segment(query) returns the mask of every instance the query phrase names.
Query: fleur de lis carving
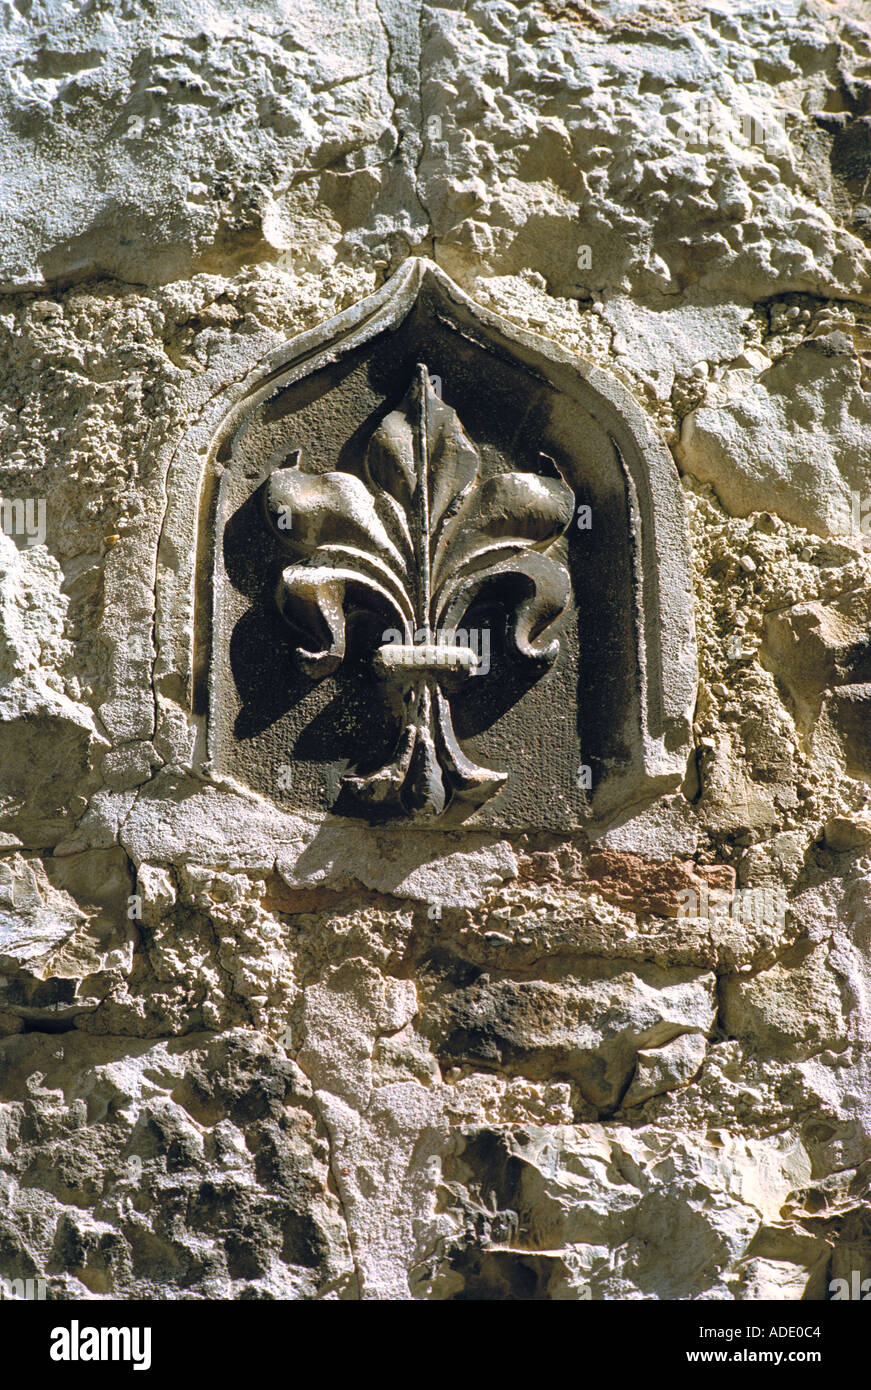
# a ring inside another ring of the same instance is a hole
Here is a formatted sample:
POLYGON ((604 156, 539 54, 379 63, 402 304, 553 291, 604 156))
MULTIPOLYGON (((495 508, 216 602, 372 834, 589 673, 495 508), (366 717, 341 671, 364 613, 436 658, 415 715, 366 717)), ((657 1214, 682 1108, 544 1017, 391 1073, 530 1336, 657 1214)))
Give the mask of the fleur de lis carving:
POLYGON ((562 479, 515 471, 479 479, 479 455, 453 411, 435 392, 426 367, 419 364, 403 402, 375 430, 366 449, 362 479, 346 472, 304 473, 296 463, 272 474, 265 490, 267 519, 293 560, 282 572, 275 597, 281 612, 307 643, 296 648, 298 665, 315 681, 337 671, 345 656, 347 610, 362 603, 376 613, 390 615, 391 626, 374 656, 373 669, 401 717, 401 731, 392 759, 369 775, 346 774, 342 783, 369 805, 415 815, 438 816, 453 798, 478 806, 499 790, 508 773, 477 765, 462 751, 453 729, 448 694, 478 672, 481 660, 462 623, 484 586, 496 580, 498 596, 508 612, 507 645, 516 658, 547 668, 558 655, 559 643, 548 632, 570 600, 570 579, 564 562, 547 552, 569 525, 574 511, 574 493, 562 479))

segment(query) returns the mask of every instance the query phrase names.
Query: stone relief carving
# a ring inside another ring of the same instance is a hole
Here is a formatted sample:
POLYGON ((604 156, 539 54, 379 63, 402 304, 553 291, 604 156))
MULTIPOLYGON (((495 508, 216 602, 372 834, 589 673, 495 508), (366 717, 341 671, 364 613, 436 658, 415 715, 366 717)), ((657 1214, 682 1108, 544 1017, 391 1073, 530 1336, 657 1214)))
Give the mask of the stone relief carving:
POLYGON ((365 803, 430 816, 439 815, 454 797, 475 806, 490 798, 507 778, 507 772, 480 766, 465 755, 455 734, 448 693, 482 672, 483 656, 464 620, 482 588, 492 585, 509 615, 505 631, 512 656, 546 669, 554 663, 560 644, 550 631, 570 599, 570 576, 565 564, 547 551, 572 522, 574 491, 561 479, 507 471, 481 481, 479 455, 453 410, 438 397, 425 365, 419 363, 402 403, 374 431, 363 458, 363 479, 335 470, 317 477, 302 471, 298 454, 293 467, 273 472, 264 494, 268 519, 295 561, 282 570, 276 594, 279 609, 295 629, 310 633, 310 647, 296 647, 297 663, 314 680, 337 671, 346 653, 346 609, 357 601, 388 609, 398 626, 387 631, 373 655, 373 669, 402 728, 390 761, 367 775, 344 774, 341 782, 365 803), (319 631, 329 643, 317 648, 319 631))
POLYGON ((430 262, 414 259, 375 294, 275 352, 225 397, 216 397, 182 449, 172 476, 159 572, 158 687, 160 735, 169 759, 240 785, 280 811, 351 825, 392 820, 403 826, 549 828, 613 825, 682 783, 687 771, 696 676, 688 543, 682 495, 674 464, 636 403, 608 374, 479 307, 430 262))

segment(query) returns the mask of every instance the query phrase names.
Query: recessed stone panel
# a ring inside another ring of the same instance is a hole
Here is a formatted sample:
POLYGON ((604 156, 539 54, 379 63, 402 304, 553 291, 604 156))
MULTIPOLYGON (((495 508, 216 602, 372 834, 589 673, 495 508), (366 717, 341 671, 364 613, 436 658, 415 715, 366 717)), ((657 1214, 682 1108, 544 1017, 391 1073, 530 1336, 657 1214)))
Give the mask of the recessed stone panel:
POLYGON ((289 346, 285 359, 236 406, 214 438, 200 512, 208 540, 196 585, 197 620, 192 703, 208 717, 210 767, 290 810, 366 822, 568 828, 643 802, 680 781, 685 765, 694 665, 681 494, 671 462, 624 391, 597 372, 479 310, 431 265, 412 261, 378 296, 289 346))

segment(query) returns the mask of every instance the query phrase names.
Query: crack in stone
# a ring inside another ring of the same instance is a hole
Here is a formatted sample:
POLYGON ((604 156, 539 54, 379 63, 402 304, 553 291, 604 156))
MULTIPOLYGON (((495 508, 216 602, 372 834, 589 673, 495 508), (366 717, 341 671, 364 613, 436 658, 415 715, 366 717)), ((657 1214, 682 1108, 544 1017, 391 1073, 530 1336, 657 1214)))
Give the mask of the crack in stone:
MULTIPOLYGON (((421 193, 420 180, 420 168, 423 158, 425 117, 423 111, 422 86, 422 0, 415 0, 417 16, 417 55, 406 51, 399 35, 392 34, 386 15, 392 0, 375 0, 375 6, 383 31, 388 51, 387 86, 392 102, 392 122, 397 132, 397 143, 391 156, 391 161, 399 155, 401 165, 407 169, 413 193, 429 230, 424 238, 434 258, 435 246, 432 218, 421 193), (416 137, 417 148, 412 151, 413 159, 403 147, 406 137, 416 137), (413 68, 416 76, 416 92, 410 90, 412 84, 402 80, 413 68), (417 112, 413 111, 416 96, 417 112)), ((402 0, 398 12, 403 13, 402 0)), ((413 249, 420 250, 417 243, 413 249)))
POLYGON ((418 50, 417 73, 418 85, 419 131, 420 141, 414 171, 414 183, 417 199, 426 217, 429 230, 428 240, 430 253, 433 260, 437 262, 436 236, 431 212, 422 191, 420 173, 425 151, 427 115, 424 108, 423 91, 423 0, 421 1, 418 13, 418 50))
POLYGON ((333 1182, 340 1211, 347 1235, 349 1250, 353 1267, 357 1298, 360 1302, 362 1298, 362 1278, 355 1237, 347 1212, 341 1184, 336 1167, 333 1132, 318 1097, 318 1093, 313 1081, 295 1054, 289 1054, 312 1086, 312 1104, 316 1111, 326 1136, 328 1153, 328 1169, 333 1182))

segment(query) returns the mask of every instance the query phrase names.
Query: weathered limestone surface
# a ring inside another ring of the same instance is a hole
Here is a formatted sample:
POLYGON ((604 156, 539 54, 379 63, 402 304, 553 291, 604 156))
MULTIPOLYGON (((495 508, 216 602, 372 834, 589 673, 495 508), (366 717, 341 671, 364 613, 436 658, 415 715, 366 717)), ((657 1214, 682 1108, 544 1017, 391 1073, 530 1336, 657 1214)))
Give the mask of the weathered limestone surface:
POLYGON ((51 1297, 147 1296, 364 1299, 825 1298, 832 1277, 871 1276, 871 798, 871 22, 860 4, 683 3, 346 0, 34 3, 0 8, 0 497, 44 502, 43 525, 0 533, 0 1278, 45 1277, 51 1297), (203 773, 202 729, 162 724, 180 681, 154 636, 177 619, 157 564, 186 575, 194 535, 166 531, 174 459, 212 407, 287 341, 371 293, 412 254, 430 257, 481 305, 610 371, 669 445, 679 470, 693 547, 700 683, 684 784, 597 835, 353 832, 280 814, 270 800, 203 773))

